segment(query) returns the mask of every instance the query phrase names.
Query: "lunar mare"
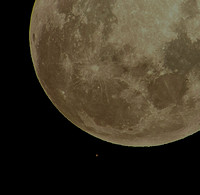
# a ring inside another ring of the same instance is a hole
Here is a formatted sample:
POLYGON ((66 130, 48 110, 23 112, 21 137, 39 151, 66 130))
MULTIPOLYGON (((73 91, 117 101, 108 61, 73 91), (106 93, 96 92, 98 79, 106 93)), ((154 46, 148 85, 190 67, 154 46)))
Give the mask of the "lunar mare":
POLYGON ((31 18, 30 33, 30 47, 35 70, 41 84, 50 99, 60 112, 75 125, 92 135, 106 141, 127 146, 148 146, 161 145, 181 139, 200 130, 200 0, 129 0, 125 1, 119 0, 36 0, 31 18))

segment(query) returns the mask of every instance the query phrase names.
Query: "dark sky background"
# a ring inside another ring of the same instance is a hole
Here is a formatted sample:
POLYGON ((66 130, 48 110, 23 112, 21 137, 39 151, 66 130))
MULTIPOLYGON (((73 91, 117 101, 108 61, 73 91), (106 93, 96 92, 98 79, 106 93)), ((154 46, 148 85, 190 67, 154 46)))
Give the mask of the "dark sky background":
POLYGON ((142 148, 120 146, 105 142, 93 137, 71 124, 53 105, 43 90, 35 74, 31 58, 29 46, 29 39, 28 34, 31 14, 34 2, 34 0, 27 0, 24 5, 24 59, 27 81, 25 81, 29 88, 28 93, 28 100, 25 105, 26 109, 25 116, 26 114, 27 121, 25 129, 25 140, 24 147, 32 162, 39 166, 40 164, 45 167, 54 162, 57 165, 64 166, 66 163, 78 161, 79 163, 86 162, 94 163, 98 165, 104 162, 112 161, 118 163, 121 161, 128 162, 134 165, 140 165, 151 168, 150 164, 166 165, 166 164, 177 167, 189 160, 195 165, 199 165, 200 134, 198 133, 176 142, 161 146, 142 148))

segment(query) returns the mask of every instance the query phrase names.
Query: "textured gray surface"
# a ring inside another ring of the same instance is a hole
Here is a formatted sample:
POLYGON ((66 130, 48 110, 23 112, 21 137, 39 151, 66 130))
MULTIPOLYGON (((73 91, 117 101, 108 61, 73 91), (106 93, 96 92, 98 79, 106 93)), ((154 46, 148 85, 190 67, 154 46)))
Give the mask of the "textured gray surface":
POLYGON ((180 139, 197 132, 200 128, 200 5, 200 0, 171 0, 161 1, 151 0, 147 1, 141 0, 87 0, 83 1, 75 0, 37 0, 32 14, 30 33, 30 40, 31 52, 36 72, 42 86, 53 103, 67 119, 85 131, 101 139, 122 145, 141 146, 160 145, 180 139))

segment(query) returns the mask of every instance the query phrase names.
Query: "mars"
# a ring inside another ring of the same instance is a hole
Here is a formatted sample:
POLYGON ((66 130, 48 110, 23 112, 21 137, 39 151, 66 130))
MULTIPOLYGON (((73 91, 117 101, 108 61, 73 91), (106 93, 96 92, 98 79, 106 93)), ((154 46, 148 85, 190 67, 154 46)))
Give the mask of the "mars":
POLYGON ((82 130, 105 141, 126 146, 152 146, 165 144, 182 139, 200 130, 200 7, 200 0, 168 0, 164 1, 148 0, 129 0, 125 1, 119 0, 36 0, 33 10, 30 27, 30 42, 31 54, 36 74, 45 92, 55 106, 65 117, 82 130))

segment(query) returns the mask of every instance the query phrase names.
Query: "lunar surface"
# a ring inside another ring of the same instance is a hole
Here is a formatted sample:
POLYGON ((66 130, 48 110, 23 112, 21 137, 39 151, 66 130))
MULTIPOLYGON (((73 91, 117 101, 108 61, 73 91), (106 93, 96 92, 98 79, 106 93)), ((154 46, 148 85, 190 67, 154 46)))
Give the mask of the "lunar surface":
POLYGON ((36 0, 33 10, 30 28, 30 48, 36 74, 44 90, 52 102, 61 113, 76 126, 88 133, 105 141, 128 146, 151 146, 160 145, 182 139, 200 130, 200 0, 88 0, 36 0))

